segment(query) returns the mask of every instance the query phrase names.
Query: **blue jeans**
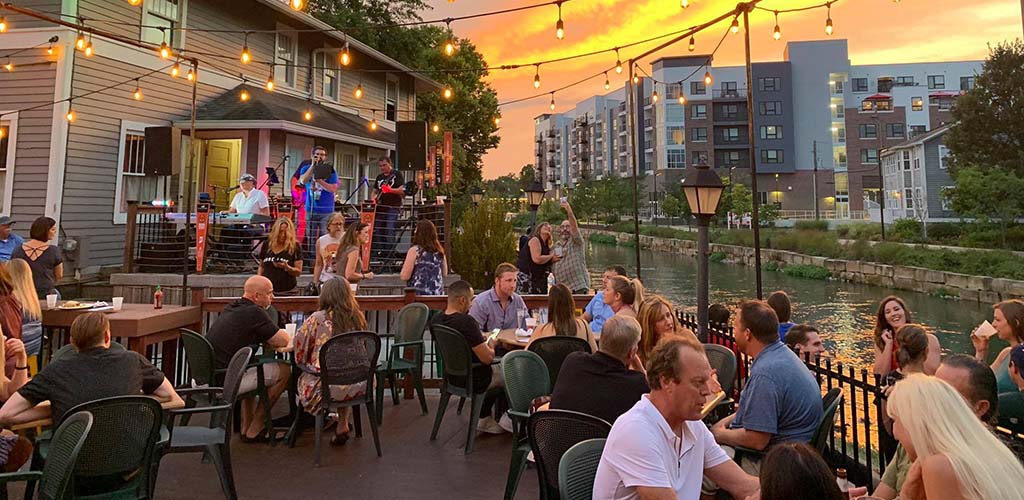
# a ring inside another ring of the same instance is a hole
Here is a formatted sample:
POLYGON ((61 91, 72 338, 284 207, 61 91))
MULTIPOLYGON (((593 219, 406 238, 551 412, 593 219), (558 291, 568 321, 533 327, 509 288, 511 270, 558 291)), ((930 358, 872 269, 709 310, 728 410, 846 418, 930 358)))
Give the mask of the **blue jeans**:
POLYGON ((306 217, 305 240, 304 249, 304 261, 311 263, 315 260, 316 247, 318 238, 327 232, 327 221, 334 212, 321 213, 315 212, 307 212, 306 217))
POLYGON ((381 257, 390 257, 397 243, 396 233, 397 221, 400 211, 399 207, 394 207, 383 205, 378 205, 375 220, 375 240, 379 242, 376 246, 381 257))

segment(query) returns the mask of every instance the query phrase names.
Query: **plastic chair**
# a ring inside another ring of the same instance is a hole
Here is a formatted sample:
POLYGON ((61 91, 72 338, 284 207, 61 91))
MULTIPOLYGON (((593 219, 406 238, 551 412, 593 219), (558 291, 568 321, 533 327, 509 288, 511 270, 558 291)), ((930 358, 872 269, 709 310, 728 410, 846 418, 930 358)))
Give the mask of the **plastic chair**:
POLYGON ((230 453, 231 432, 229 426, 232 420, 231 416, 238 394, 239 386, 252 352, 252 348, 246 347, 237 352, 232 358, 225 373, 224 387, 202 387, 181 389, 178 393, 189 400, 198 395, 203 397, 204 404, 183 409, 171 410, 168 428, 169 434, 169 444, 163 453, 179 453, 202 452, 211 457, 216 465, 224 494, 229 499, 237 499, 237 494, 234 483, 230 453), (210 422, 208 426, 190 426, 186 424, 175 427, 175 416, 188 417, 197 414, 210 414, 210 422))
POLYGON ((180 332, 180 337, 186 356, 189 376, 196 386, 215 386, 215 364, 213 347, 205 337, 194 331, 182 328, 180 332))
POLYGON ((594 483, 606 439, 590 439, 576 444, 566 451, 559 463, 558 472, 558 482, 562 500, 592 500, 594 483))
POLYGON ((554 388, 561 365, 567 356, 574 352, 582 351, 587 353, 591 353, 591 349, 587 341, 578 337, 560 336, 553 336, 539 339, 530 343, 528 350, 538 354, 544 361, 548 368, 550 379, 550 387, 554 388))
POLYGON ((1024 393, 1018 392, 1007 392, 999 394, 998 399, 998 425, 1011 430, 1016 433, 1020 433, 1024 432, 1024 393))
POLYGON ((508 500, 514 498, 521 476, 527 465, 527 456, 530 450, 530 445, 526 431, 526 427, 532 402, 537 397, 549 395, 551 391, 550 380, 547 367, 541 357, 533 352, 520 350, 508 353, 502 359, 501 363, 506 393, 510 405, 508 413, 512 421, 513 431, 513 448, 504 498, 508 500))
POLYGON ((727 347, 717 344, 705 343, 703 346, 710 365, 716 371, 718 380, 726 397, 708 414, 709 422, 720 420, 722 416, 723 409, 727 411, 733 407, 734 401, 732 397, 736 380, 737 362, 735 353, 727 347))
POLYGON ((396 373, 406 373, 411 377, 419 399, 423 416, 428 413, 422 378, 425 346, 423 336, 429 315, 429 309, 423 303, 411 303, 402 307, 399 311, 392 327, 393 332, 384 336, 394 337, 394 342, 391 346, 386 361, 376 367, 376 416, 378 424, 382 423, 383 412, 384 378, 389 381, 393 403, 398 406, 399 401, 396 373))
POLYGON ((347 407, 352 407, 356 436, 361 437, 361 420, 358 407, 363 404, 366 408, 378 458, 382 456, 373 397, 373 381, 381 346, 380 338, 376 333, 367 331, 354 331, 335 336, 323 344, 319 351, 320 372, 310 371, 302 365, 296 365, 305 372, 320 377, 321 409, 315 416, 315 425, 314 464, 319 468, 321 461, 321 438, 326 414, 347 407), (333 401, 329 386, 352 385, 365 383, 364 395, 342 401, 333 401))
POLYGON ((453 395, 462 398, 467 398, 471 400, 471 411, 465 449, 463 453, 468 454, 474 450, 476 430, 486 391, 481 391, 473 385, 473 368, 480 365, 473 362, 472 352, 463 335, 449 327, 442 325, 435 324, 430 326, 432 336, 436 342, 443 364, 443 374, 440 399, 435 420, 430 439, 435 440, 437 436, 444 414, 450 399, 453 395), (458 379, 464 379, 464 386, 459 386, 454 382, 458 379))
MULTIPOLYGON (((826 393, 822 398, 823 410, 823 417, 816 430, 812 438, 810 445, 816 449, 824 456, 824 450, 829 441, 829 437, 833 434, 837 410, 843 400, 841 388, 833 388, 826 393)), ((746 456, 756 460, 762 459, 769 449, 757 450, 740 446, 736 446, 734 459, 737 463, 741 463, 742 456, 746 456)))
POLYGON ((528 435, 537 468, 542 499, 556 500, 560 498, 558 478, 559 464, 565 452, 575 445, 586 440, 607 437, 611 429, 611 424, 599 418, 582 413, 564 410, 546 410, 537 412, 530 416, 528 423, 528 435))
MULTIPOLYGON (((7 500, 6 485, 11 482, 28 481, 38 481, 38 495, 41 500, 63 500, 66 494, 78 456, 93 425, 93 416, 87 412, 79 412, 67 417, 54 433, 49 445, 49 458, 41 471, 26 471, 0 474, 0 498, 7 500)), ((30 500, 34 491, 26 488, 25 497, 30 500)))

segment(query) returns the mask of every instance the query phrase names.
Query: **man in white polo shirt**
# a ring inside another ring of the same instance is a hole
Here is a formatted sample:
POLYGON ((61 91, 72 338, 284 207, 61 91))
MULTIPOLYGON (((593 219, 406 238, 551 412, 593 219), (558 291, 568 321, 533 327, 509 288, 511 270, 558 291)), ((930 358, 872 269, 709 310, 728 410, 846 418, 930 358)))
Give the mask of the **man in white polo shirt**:
POLYGON ((252 174, 244 173, 239 177, 239 186, 240 190, 231 201, 229 212, 230 213, 269 215, 269 201, 266 194, 261 190, 255 189, 256 179, 252 174))
POLYGON ((709 393, 707 384, 712 372, 702 347, 680 339, 663 342, 652 352, 647 365, 647 378, 652 391, 616 420, 606 443, 595 479, 593 495, 594 500, 697 500, 701 498, 702 477, 706 476, 735 497, 742 499, 759 491, 758 479, 744 472, 717 444, 708 428, 700 420, 703 406, 709 393))

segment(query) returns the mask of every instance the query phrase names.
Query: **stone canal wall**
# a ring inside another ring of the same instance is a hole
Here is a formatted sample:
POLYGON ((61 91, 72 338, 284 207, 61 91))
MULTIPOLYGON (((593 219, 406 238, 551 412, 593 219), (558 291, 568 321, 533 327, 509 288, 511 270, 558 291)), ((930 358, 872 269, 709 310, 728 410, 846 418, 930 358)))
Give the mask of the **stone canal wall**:
MULTIPOLYGON (((791 265, 809 265, 823 267, 831 273, 832 277, 846 281, 902 290, 957 297, 961 299, 986 303, 993 303, 1013 298, 1024 298, 1024 281, 962 274, 916 267, 880 264, 872 262, 837 259, 807 255, 789 251, 761 248, 762 266, 773 263, 781 268, 791 265)), ((697 257, 696 241, 640 235, 640 244, 643 249, 697 257)), ((754 249, 747 247, 711 243, 710 253, 721 253, 725 255, 725 261, 752 266, 754 262, 754 249)), ((586 238, 591 234, 603 234, 613 237, 620 243, 633 244, 634 234, 590 229, 580 229, 586 238)))

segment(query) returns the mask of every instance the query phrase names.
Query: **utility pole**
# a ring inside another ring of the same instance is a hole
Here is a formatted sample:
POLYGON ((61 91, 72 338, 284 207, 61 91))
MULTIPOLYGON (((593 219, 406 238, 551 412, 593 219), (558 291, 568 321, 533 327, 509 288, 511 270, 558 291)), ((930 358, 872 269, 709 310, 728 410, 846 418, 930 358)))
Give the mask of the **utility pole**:
POLYGON ((814 203, 815 221, 820 220, 820 215, 818 195, 818 181, 817 183, 818 165, 817 143, 816 139, 813 143, 813 191, 814 203))
POLYGON ((879 200, 880 212, 881 234, 881 240, 885 242, 885 204, 884 200, 885 196, 883 169, 881 159, 882 150, 884 149, 884 131, 879 117, 876 103, 874 113, 874 119, 876 126, 876 136, 879 137, 880 145, 876 158, 879 182, 879 200))
POLYGON ((752 199, 752 226, 755 261, 755 286, 757 299, 762 300, 763 294, 759 222, 759 194, 757 186, 757 175, 755 147, 753 100, 753 86, 750 38, 749 11, 753 9, 757 2, 748 2, 743 8, 745 63, 747 86, 747 110, 748 140, 749 146, 748 153, 750 166, 752 199))

